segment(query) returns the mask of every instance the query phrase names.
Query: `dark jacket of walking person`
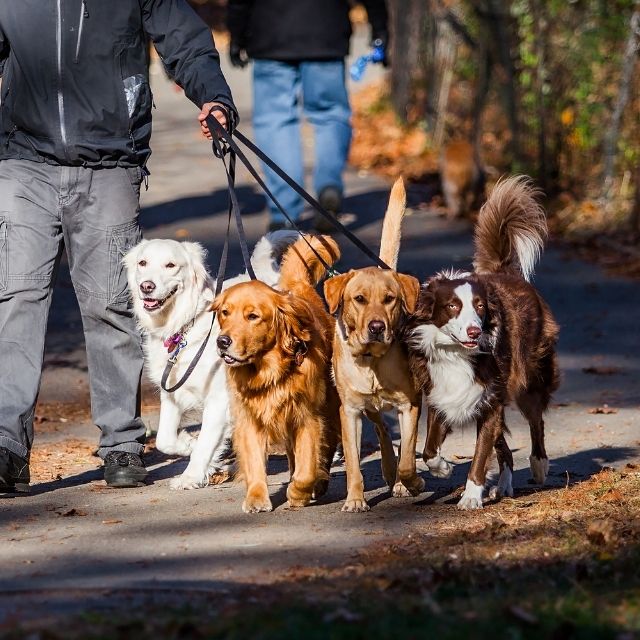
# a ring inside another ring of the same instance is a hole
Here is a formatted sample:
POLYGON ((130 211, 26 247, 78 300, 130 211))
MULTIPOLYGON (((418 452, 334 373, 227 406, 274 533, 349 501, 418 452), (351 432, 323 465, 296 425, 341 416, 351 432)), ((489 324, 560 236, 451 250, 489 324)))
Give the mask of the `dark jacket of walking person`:
MULTIPOLYGON (((51 0, 0 0, 0 68, 3 76, 0 121, 0 343, 2 354, 0 381, 0 491, 29 484, 29 454, 32 446, 34 410, 40 383, 47 319, 56 272, 65 246, 71 277, 80 307, 87 350, 93 419, 101 430, 99 454, 105 459, 105 480, 115 486, 137 486, 147 475, 141 457, 146 429, 140 417, 141 340, 131 310, 122 257, 142 237, 138 223, 140 185, 150 151, 152 97, 148 77, 148 39, 152 40, 168 70, 202 112, 197 116, 204 135, 211 136, 204 120, 214 104, 224 105, 230 118, 236 119, 230 90, 221 72, 211 32, 183 0, 51 0)), ((215 112, 215 118, 226 125, 226 114, 215 112)))
MULTIPOLYGON (((314 128, 315 141, 314 187, 322 205, 335 214, 340 210, 343 190, 342 174, 346 163, 351 139, 350 110, 345 83, 345 58, 349 52, 351 29, 348 0, 229 0, 228 24, 231 35, 230 56, 234 66, 244 66, 250 58, 254 60, 253 75, 254 102, 253 125, 257 144, 301 185, 304 179, 300 125, 300 108, 314 128)), ((294 220, 302 213, 303 205, 301 198, 271 171, 265 168, 268 186, 294 220)), ((372 29, 372 42, 386 44, 388 38, 386 5, 384 0, 368 0, 364 3, 372 29)), ((271 204, 271 228, 285 226, 285 219, 275 206, 271 204)), ((323 230, 328 230, 324 225, 316 224, 323 230)))

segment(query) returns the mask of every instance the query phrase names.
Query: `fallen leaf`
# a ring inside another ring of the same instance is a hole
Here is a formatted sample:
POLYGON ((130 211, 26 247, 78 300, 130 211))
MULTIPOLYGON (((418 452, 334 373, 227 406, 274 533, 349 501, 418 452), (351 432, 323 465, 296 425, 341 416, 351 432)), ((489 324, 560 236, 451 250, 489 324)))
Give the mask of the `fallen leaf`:
POLYGON ((62 517, 72 517, 76 516, 80 517, 89 515, 87 513, 83 511, 78 509, 73 508, 65 512, 59 513, 62 517))
POLYGON ((527 610, 522 607, 515 605, 511 605, 507 610, 513 617, 520 621, 530 625, 536 625, 538 622, 538 618, 531 612, 527 610))
POLYGON ((619 409, 612 408, 605 404, 599 407, 591 408, 588 411, 589 414, 617 414, 619 409))
POLYGON ((615 531, 614 524, 609 520, 594 520, 587 526, 587 537, 592 544, 597 545, 606 545, 612 542, 615 538, 615 531))
POLYGON ((102 524, 109 525, 122 523, 122 520, 116 519, 108 519, 102 521, 102 524))
POLYGON ((614 375, 622 372, 622 369, 620 367, 610 366, 592 366, 588 367, 584 367, 582 370, 584 373, 598 375, 614 375))

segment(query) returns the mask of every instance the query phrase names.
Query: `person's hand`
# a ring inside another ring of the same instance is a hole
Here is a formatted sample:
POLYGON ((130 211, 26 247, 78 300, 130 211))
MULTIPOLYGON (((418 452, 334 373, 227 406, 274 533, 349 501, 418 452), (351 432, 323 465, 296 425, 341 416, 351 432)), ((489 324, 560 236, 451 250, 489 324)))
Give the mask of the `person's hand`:
POLYGON ((203 136, 209 140, 213 139, 206 120, 209 115, 211 115, 226 129, 228 128, 227 115, 226 117, 227 108, 224 104, 217 102, 208 102, 203 105, 200 113, 198 116, 203 136), (224 108, 224 112, 217 109, 211 112, 211 109, 215 106, 220 106, 224 108))
POLYGON ((244 68, 248 64, 249 60, 245 50, 236 42, 231 41, 229 49, 229 56, 232 66, 239 68, 244 68))

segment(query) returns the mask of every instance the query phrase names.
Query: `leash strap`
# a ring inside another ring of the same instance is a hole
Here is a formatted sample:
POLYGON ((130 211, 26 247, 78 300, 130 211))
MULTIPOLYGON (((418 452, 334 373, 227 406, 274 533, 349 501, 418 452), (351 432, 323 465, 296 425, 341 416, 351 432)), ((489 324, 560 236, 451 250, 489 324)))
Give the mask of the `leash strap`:
MULTIPOLYGON (((377 265, 385 270, 391 268, 383 261, 356 236, 343 225, 332 215, 323 208, 320 204, 250 140, 237 130, 233 133, 245 146, 270 168, 308 203, 324 217, 377 265)), ((297 229, 297 226, 272 193, 237 143, 214 118, 208 118, 207 122, 210 128, 215 130, 218 134, 243 163, 252 176, 293 227, 297 229)), ((327 266, 323 260, 323 266, 327 266)))

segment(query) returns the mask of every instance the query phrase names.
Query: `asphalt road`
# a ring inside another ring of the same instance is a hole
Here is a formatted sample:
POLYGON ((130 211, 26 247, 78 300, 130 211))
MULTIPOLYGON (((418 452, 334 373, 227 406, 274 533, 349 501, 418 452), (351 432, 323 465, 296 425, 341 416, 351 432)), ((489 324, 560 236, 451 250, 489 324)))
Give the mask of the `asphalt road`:
MULTIPOLYGON (((361 548, 418 531, 438 533, 474 516, 456 511, 454 492, 463 485, 474 444, 474 432, 455 433, 446 443, 445 454, 458 462, 451 480, 427 479, 427 492, 417 498, 391 499, 383 485, 379 462, 369 434, 363 459, 369 514, 344 514, 339 511, 346 492, 344 469, 335 467, 328 495, 318 504, 299 511, 284 507, 287 476, 284 459, 271 459, 269 480, 275 512, 251 516, 241 513, 242 486, 230 483, 187 492, 169 491, 169 478, 181 472, 185 461, 153 456, 148 487, 117 491, 107 489, 95 464, 76 465, 59 479, 34 485, 31 495, 0 500, 0 620, 65 611, 86 605, 102 606, 124 594, 194 589, 214 592, 248 582, 270 582, 290 568, 352 563, 361 548)), ((640 347, 638 283, 605 275, 599 268, 571 258, 565 249, 551 245, 537 270, 536 281, 561 324, 560 355, 563 383, 547 416, 547 441, 551 464, 550 487, 582 480, 606 466, 619 466, 640 459, 640 347), (592 415, 589 410, 607 404, 616 412, 592 415)), ((150 190, 144 194, 142 220, 147 237, 188 237, 206 244, 214 267, 222 242, 226 201, 224 175, 198 132, 195 108, 158 73, 155 77, 156 105, 150 190)), ((87 403, 87 382, 80 323, 67 272, 63 268, 54 298, 41 402, 87 403)), ((470 227, 464 222, 449 223, 428 208, 415 208, 406 220, 399 268, 423 278, 444 266, 469 266, 471 251, 470 227)), ((353 229, 371 246, 377 247, 389 185, 378 178, 350 170, 347 176, 346 208, 353 229)), ((514 482, 517 497, 534 490, 528 483, 528 430, 517 413, 508 413, 516 470, 514 482)), ((242 170, 238 179, 247 232, 252 242, 262 234, 267 222, 263 197, 242 170)), ((73 439, 95 443, 98 430, 85 420, 72 419, 41 430, 36 443, 54 449, 73 439)), ((246 133, 250 105, 249 72, 228 75, 241 109, 246 133)), ((368 264, 356 249, 343 242, 342 268, 368 264)), ((154 408, 145 414, 152 427, 158 419, 154 408)), ((233 256, 232 267, 240 268, 238 255, 233 256)), ((410 205, 419 195, 410 192, 410 205)))

